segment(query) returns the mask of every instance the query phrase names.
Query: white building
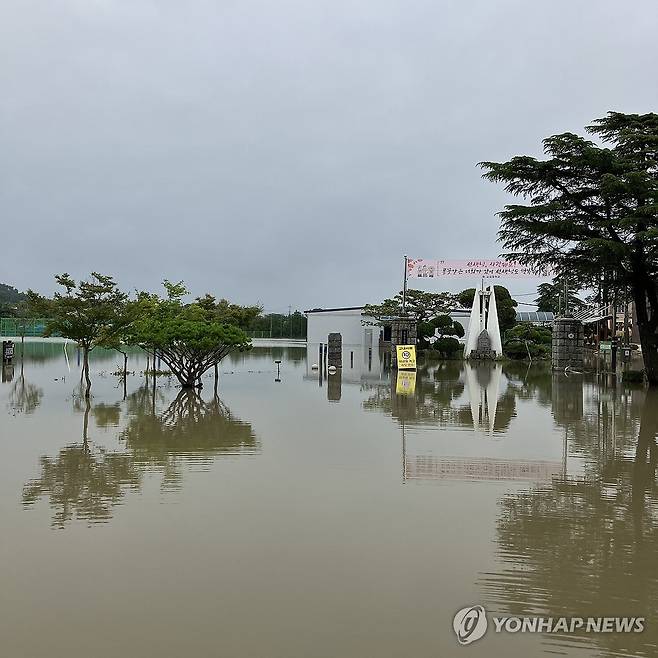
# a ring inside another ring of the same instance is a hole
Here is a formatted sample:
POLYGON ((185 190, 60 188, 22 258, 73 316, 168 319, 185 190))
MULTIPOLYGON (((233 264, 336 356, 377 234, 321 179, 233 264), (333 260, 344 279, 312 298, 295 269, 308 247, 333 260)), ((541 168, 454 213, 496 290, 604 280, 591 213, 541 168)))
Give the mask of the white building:
POLYGON ((321 346, 327 345, 329 333, 340 333, 342 341, 342 371, 341 376, 344 383, 373 379, 377 380, 381 378, 386 363, 379 345, 382 340, 390 339, 390 328, 386 339, 385 328, 377 325, 375 319, 363 313, 364 307, 325 308, 317 308, 304 311, 307 318, 307 378, 314 379, 319 376, 311 371, 312 364, 322 365, 321 346))
MULTIPOLYGON (((329 333, 341 333, 343 345, 366 347, 377 347, 381 341, 391 341, 390 326, 378 326, 376 321, 373 317, 364 315, 364 307, 355 307, 329 308, 326 309, 317 308, 304 311, 307 318, 307 343, 315 345, 327 343, 329 333)), ((448 313, 452 320, 461 324, 464 329, 464 335, 467 336, 471 309, 458 307, 451 310, 448 313)), ((464 343, 466 338, 460 338, 460 342, 464 343)))
POLYGON ((343 307, 326 309, 318 308, 305 311, 307 319, 307 344, 314 344, 327 343, 329 333, 341 333, 343 345, 364 346, 377 346, 379 342, 379 336, 381 328, 373 323, 377 322, 372 317, 363 315, 364 307, 343 307), (373 324, 364 324, 368 322, 373 324))

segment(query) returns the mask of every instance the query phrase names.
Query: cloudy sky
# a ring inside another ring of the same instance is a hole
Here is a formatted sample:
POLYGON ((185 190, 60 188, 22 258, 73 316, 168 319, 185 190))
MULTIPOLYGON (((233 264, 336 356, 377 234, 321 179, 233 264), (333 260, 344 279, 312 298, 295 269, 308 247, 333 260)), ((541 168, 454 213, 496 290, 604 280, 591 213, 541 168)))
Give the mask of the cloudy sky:
MULTIPOLYGON (((555 0, 545 3, 510 0, 15 0, 0 2, 0 210, 2 217, 0 282, 52 292, 52 273, 66 271, 79 278, 93 270, 114 274, 124 288, 157 288, 163 278, 184 279, 195 295, 207 291, 243 303, 261 302, 269 310, 357 304, 381 299, 400 288, 403 255, 431 258, 481 258, 498 256, 496 212, 506 200, 503 192, 480 178, 477 161, 505 159, 519 153, 537 154, 542 137, 567 130, 575 132, 607 111, 658 111, 658 9, 654 0, 555 0)), ((516 294, 534 290, 532 280, 513 283, 516 294)), ((451 285, 459 289, 473 283, 467 280, 451 285)))

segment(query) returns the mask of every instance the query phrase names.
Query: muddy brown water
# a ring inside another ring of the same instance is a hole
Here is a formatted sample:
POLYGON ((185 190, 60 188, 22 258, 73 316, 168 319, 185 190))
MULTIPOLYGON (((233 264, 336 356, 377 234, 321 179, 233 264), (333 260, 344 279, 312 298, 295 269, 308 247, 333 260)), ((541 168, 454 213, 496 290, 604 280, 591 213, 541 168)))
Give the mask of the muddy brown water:
POLYGON ((614 384, 609 378, 593 375, 555 375, 544 367, 509 364, 469 366, 457 361, 432 364, 398 380, 375 355, 348 357, 335 376, 313 368, 315 347, 259 348, 223 361, 216 396, 210 374, 200 394, 183 393, 168 377, 144 377, 145 357, 131 353, 126 390, 114 374, 120 359, 110 352, 93 355, 93 399, 88 407, 80 396, 78 355, 69 344, 29 343, 22 369, 18 360, 0 383, 1 655, 10 658, 200 657, 283 658, 499 656, 653 656, 658 654, 658 488, 656 484, 658 393, 614 384), (647 617, 642 633, 495 633, 492 616, 647 617), (490 619, 486 635, 468 646, 460 646, 452 629, 455 611, 475 604, 484 606, 490 619))

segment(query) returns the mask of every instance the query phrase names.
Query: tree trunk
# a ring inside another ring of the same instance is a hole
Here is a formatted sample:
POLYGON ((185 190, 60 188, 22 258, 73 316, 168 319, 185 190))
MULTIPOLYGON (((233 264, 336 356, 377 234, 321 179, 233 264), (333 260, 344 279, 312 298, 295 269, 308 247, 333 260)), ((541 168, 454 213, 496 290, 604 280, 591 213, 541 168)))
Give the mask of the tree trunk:
POLYGON ((125 400, 127 396, 127 368, 128 356, 126 352, 123 352, 124 361, 123 374, 123 399, 125 400))
MULTIPOLYGON (((649 302, 647 292, 647 286, 637 281, 633 286, 633 298, 635 306, 637 322, 637 326, 639 334, 646 376, 650 386, 658 386, 658 334, 656 330, 655 314, 658 313, 658 309, 652 308, 649 302)), ((649 285, 655 285, 652 281, 649 285)))
POLYGON ((90 397, 91 385, 92 385, 89 372, 89 348, 85 345, 83 348, 83 372, 86 384, 85 394, 85 398, 88 400, 90 397))
POLYGON ((88 398, 86 404, 84 415, 83 424, 83 445, 86 453, 88 450, 88 433, 89 417, 90 407, 91 409, 90 403, 88 398))

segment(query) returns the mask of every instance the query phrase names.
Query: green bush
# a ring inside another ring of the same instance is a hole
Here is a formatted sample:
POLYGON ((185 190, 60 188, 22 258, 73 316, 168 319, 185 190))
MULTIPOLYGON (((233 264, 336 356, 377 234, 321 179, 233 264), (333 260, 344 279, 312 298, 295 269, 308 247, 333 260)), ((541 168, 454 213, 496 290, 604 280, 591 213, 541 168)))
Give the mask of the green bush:
POLYGON ((443 356, 447 358, 453 358, 458 351, 462 349, 462 346, 456 338, 450 337, 441 337, 436 340, 433 345, 433 349, 438 352, 443 356))
POLYGON ((506 332, 503 351, 506 356, 513 359, 528 359, 528 351, 532 359, 542 359, 550 357, 552 338, 552 333, 551 329, 544 327, 538 327, 528 323, 521 323, 506 332))

